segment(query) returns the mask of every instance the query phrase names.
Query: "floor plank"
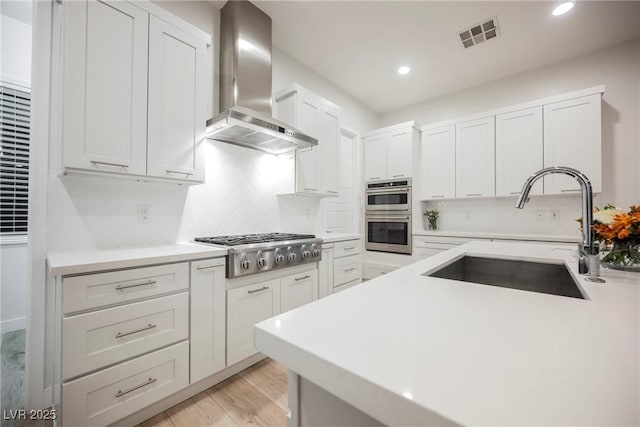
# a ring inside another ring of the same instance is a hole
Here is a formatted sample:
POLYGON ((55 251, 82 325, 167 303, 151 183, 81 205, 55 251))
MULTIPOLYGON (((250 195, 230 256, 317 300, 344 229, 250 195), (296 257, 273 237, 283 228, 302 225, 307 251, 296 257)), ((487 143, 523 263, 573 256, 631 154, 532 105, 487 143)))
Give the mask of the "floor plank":
POLYGON ((175 427, 202 427, 206 426, 215 427, 237 427, 238 425, 229 416, 206 392, 202 392, 191 398, 167 410, 166 412, 169 418, 175 427))
POLYGON ((288 411, 287 392, 287 373, 283 366, 270 359, 266 359, 239 373, 239 375, 259 391, 270 399, 285 411, 288 411))
POLYGON ((154 417, 147 420, 141 424, 135 427, 175 427, 167 415, 163 412, 154 417))
POLYGON ((221 408, 230 415, 236 423, 241 426, 257 426, 274 427, 286 425, 286 412, 240 376, 236 375, 206 391, 221 408))

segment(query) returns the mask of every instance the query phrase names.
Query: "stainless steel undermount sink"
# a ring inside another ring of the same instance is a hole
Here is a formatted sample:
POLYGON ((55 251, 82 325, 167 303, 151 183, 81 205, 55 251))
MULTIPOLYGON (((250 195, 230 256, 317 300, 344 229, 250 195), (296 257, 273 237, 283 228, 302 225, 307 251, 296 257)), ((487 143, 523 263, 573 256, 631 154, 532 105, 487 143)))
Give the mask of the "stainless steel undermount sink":
POLYGON ((585 299, 579 287, 564 264, 559 264, 469 256, 465 255, 451 263, 422 275, 427 276, 515 289, 556 295, 581 299, 585 299))

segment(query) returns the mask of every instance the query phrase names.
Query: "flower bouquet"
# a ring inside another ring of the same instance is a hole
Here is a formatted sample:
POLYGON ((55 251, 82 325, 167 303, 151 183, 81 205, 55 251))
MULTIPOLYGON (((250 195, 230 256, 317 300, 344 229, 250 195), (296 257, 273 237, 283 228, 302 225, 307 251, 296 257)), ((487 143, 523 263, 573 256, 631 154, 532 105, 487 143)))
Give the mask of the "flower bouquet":
POLYGON ((427 222, 428 230, 437 230, 437 221, 439 217, 439 212, 436 208, 432 210, 426 210, 424 213, 427 222))
POLYGON ((626 212, 612 205, 606 205, 600 210, 594 211, 594 232, 596 240, 604 243, 608 250, 603 251, 606 253, 602 259, 602 264, 609 268, 633 271, 640 271, 640 206, 631 206, 629 211, 626 212))

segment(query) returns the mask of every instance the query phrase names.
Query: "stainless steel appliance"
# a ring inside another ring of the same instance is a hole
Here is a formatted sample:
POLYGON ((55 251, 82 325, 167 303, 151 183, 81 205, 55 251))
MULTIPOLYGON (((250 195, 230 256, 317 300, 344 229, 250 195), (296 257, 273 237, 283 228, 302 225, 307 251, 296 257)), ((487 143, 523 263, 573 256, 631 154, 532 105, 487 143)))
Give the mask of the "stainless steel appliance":
POLYGON ((265 234, 255 234, 209 237, 200 237, 193 239, 197 242, 211 244, 228 247, 226 278, 233 278, 298 265, 320 261, 322 257, 322 239, 317 238, 313 235, 282 233, 267 233, 265 234))
POLYGON ((366 239, 365 246, 366 250, 405 254, 412 254, 412 202, 411 179, 395 179, 397 180, 381 181, 367 183, 365 194, 366 205, 365 222, 365 235, 366 239))
POLYGON ((386 212, 397 211, 410 213, 412 207, 411 196, 411 179, 400 179, 397 180, 374 182, 367 183, 367 187, 365 192, 366 208, 366 212, 386 212))
POLYGON ((373 214, 367 214, 365 218, 365 234, 366 239, 365 248, 368 250, 395 253, 406 254, 410 255, 412 252, 412 227, 411 214, 394 214, 377 213, 373 214))
POLYGON ((279 154, 313 146, 318 144, 317 139, 273 118, 271 109, 272 81, 272 66, 271 62, 272 42, 272 19, 249 1, 228 1, 221 10, 220 41, 220 114, 207 121, 206 136, 211 139, 259 150, 274 154, 279 154))

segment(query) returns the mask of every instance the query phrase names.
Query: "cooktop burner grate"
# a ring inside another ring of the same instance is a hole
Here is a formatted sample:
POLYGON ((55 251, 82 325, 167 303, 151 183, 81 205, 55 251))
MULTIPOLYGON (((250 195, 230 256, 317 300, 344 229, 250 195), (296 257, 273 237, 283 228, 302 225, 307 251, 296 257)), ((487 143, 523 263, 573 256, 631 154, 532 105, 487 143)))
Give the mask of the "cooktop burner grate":
POLYGON ((314 239, 316 235, 305 234, 283 233, 266 233, 264 234, 258 234, 236 235, 226 236, 204 237, 195 238, 194 240, 198 242, 228 246, 234 246, 238 245, 284 241, 310 239, 314 239))

